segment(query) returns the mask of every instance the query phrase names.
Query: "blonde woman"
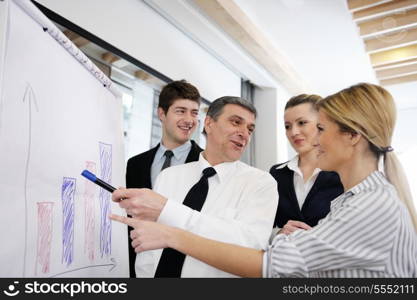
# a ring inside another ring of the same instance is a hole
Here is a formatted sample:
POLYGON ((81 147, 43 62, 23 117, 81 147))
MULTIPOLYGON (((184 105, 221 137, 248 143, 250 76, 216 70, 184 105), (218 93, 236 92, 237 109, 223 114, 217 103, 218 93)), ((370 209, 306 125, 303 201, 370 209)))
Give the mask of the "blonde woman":
MULTIPOLYGON (((266 251, 251 249, 214 241, 181 230, 156 223, 133 220, 117 216, 111 218, 134 227, 133 238, 133 246, 137 252, 158 248, 171 247, 224 271, 249 277, 417 277, 417 219, 408 187, 400 165, 391 146, 392 137, 395 121, 395 106, 391 95, 384 89, 376 85, 362 83, 343 90, 319 102, 319 166, 322 170, 338 172, 344 187, 344 193, 332 201, 330 213, 313 228, 309 230, 298 230, 290 235, 278 234, 266 251), (378 171, 378 159, 381 155, 385 164, 385 173, 378 171)), ((113 193, 113 198, 124 198, 123 189, 113 193)))

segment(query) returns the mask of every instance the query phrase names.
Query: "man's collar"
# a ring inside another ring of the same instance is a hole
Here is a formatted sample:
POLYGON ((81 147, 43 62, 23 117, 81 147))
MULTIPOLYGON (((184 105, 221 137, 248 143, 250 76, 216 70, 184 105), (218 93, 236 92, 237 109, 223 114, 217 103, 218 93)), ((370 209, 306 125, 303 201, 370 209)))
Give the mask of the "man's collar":
POLYGON ((199 162, 201 170, 201 173, 205 168, 209 167, 213 167, 216 171, 216 173, 219 179, 220 183, 224 182, 227 178, 233 175, 233 172, 236 168, 239 163, 239 161, 228 162, 224 162, 213 166, 206 160, 204 156, 204 152, 201 152, 199 156, 199 162))
MULTIPOLYGON (((175 159, 179 159, 179 157, 181 154, 190 150, 192 145, 190 140, 188 140, 188 141, 181 145, 171 150, 173 152, 174 156, 175 159)), ((162 158, 163 157, 166 150, 168 150, 163 144, 161 140, 160 144, 158 153, 157 153, 155 158, 158 160, 162 158)))

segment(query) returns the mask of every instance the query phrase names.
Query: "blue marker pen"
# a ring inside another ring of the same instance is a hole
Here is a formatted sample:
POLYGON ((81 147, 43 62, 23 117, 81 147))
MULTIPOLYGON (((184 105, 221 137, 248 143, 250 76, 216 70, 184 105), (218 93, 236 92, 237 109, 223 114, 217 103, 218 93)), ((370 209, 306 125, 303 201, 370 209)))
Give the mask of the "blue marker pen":
POLYGON ((117 189, 102 180, 98 178, 92 173, 87 170, 85 170, 80 174, 91 181, 95 183, 104 189, 112 193, 117 189))

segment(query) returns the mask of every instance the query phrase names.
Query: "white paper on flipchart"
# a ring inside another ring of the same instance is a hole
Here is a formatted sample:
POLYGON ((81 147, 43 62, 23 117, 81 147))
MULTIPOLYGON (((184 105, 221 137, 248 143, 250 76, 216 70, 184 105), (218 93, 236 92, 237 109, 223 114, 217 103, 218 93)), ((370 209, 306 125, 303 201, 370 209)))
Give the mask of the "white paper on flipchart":
MULTIPOLYGON (((94 217, 86 218, 86 190, 87 180, 80 175, 88 162, 96 163, 96 174, 100 177, 101 171, 100 145, 111 145, 111 170, 110 183, 115 186, 124 186, 124 161, 121 99, 117 98, 71 55, 18 6, 13 1, 9 1, 9 38, 6 44, 7 57, 4 62, 2 122, 0 133, 0 214, 1 223, 0 230, 0 277, 128 277, 128 260, 126 226, 111 222, 111 251, 103 254, 100 247, 101 215, 100 189, 96 187, 88 192, 93 195, 94 217), (63 219, 63 183, 67 178, 74 179, 75 185, 72 214, 74 223, 71 260, 63 256, 63 219), (39 206, 50 203, 50 222, 46 225, 44 215, 40 215, 39 206), (95 249, 86 249, 86 236, 95 249)), ((117 204, 111 203, 112 213, 124 214, 117 204)))
POLYGON ((1 131, 2 123, 1 117, 2 105, 2 85, 3 81, 4 65, 4 61, 6 53, 5 44, 6 46, 7 41, 8 33, 7 35, 8 29, 8 11, 9 13, 8 4, 8 0, 6 1, 0 1, 0 129, 1 131))

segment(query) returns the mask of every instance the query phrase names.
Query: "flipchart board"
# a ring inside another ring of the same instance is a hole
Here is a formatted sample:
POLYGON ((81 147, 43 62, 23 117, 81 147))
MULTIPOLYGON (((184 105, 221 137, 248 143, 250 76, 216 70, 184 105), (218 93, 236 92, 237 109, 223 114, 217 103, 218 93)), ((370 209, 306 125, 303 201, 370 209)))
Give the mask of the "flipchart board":
POLYGON ((111 199, 111 194, 79 175, 85 168, 114 186, 124 186, 124 162, 121 97, 108 78, 78 49, 28 0, 2 0, 0 6, 0 197, 0 277, 128 277, 128 247, 126 226, 108 220, 109 213, 123 214, 122 210, 111 199))

